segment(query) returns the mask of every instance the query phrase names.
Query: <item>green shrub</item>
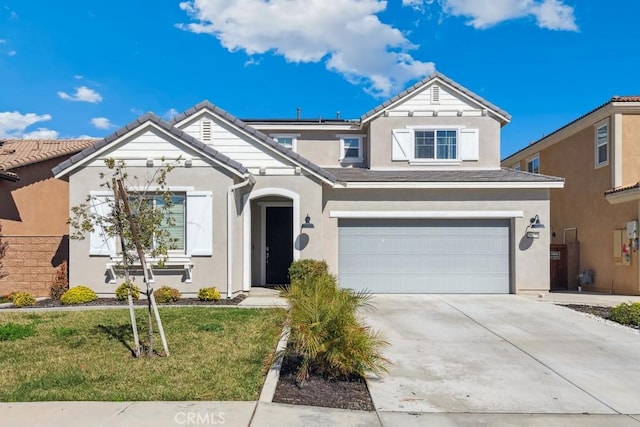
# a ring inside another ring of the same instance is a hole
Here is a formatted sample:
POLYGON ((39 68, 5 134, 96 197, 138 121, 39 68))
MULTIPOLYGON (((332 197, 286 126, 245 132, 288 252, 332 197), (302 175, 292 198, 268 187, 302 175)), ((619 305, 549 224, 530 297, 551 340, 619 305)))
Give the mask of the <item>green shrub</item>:
POLYGON ((221 297, 220 293, 216 287, 209 287, 207 288, 203 288, 199 289, 197 296, 200 301, 217 301, 221 299, 221 297))
POLYGON ((612 309, 611 314, 609 318, 614 321, 625 325, 629 325, 640 326, 640 303, 636 302, 631 303, 624 303, 620 304, 612 309))
POLYGON ((379 334, 375 333, 367 326, 360 323, 356 316, 356 310, 369 305, 370 295, 364 292, 355 293, 351 290, 339 288, 333 275, 327 274, 309 275, 304 281, 292 283, 284 295, 289 301, 291 307, 289 320, 290 332, 289 340, 290 344, 286 351, 302 360, 296 376, 299 382, 304 381, 310 372, 337 378, 355 375, 363 376, 368 372, 380 373, 386 370, 384 365, 388 361, 380 354, 380 349, 388 344, 379 334))
POLYGON ((14 307, 20 307, 31 306, 36 304, 36 299, 32 294, 25 292, 14 292, 11 297, 13 302, 14 307))
POLYGON ((153 292, 153 294, 157 303, 166 303, 178 301, 181 297, 181 293, 177 289, 166 286, 162 286, 153 292))
POLYGON ((139 287, 130 281, 125 281, 115 289, 115 296, 118 301, 124 301, 128 299, 128 294, 127 290, 129 289, 131 293, 132 299, 137 301, 140 296, 140 291, 139 287))
POLYGON ((290 281, 290 283, 299 282, 303 281, 308 277, 310 277, 328 274, 328 264, 323 260, 303 259, 292 262, 288 270, 290 281))
POLYGON ((50 290, 49 294, 52 299, 56 300, 60 300, 61 296, 68 290, 68 270, 66 260, 57 267, 55 273, 54 278, 50 286, 50 290))
POLYGON ((67 291, 61 296, 60 300, 63 304, 68 305, 82 304, 97 300, 97 296, 95 292, 86 286, 81 285, 71 288, 67 291))
POLYGON ((11 303, 13 300, 13 294, 15 293, 10 293, 6 295, 0 295, 0 303, 11 303))
POLYGON ((35 335, 36 331, 34 325, 23 325, 11 323, 6 323, 8 324, 0 325, 0 341, 12 341, 25 338, 29 336, 35 335))

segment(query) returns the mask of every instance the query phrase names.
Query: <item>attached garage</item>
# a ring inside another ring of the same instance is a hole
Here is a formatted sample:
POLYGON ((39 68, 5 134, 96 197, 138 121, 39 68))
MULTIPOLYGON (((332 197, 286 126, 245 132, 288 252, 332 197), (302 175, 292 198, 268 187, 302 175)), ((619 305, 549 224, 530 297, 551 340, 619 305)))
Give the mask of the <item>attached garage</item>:
POLYGON ((339 283, 343 287, 359 290, 366 289, 374 293, 510 293, 510 219, 380 219, 339 219, 339 283))

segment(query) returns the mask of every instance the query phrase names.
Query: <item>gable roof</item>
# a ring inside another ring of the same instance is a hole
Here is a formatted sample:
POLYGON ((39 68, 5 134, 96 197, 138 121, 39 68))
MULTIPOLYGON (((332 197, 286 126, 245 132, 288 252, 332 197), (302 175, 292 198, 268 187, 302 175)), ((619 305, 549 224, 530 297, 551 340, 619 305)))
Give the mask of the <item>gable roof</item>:
POLYGON ((9 139, 0 141, 0 171, 6 175, 10 170, 36 163, 79 152, 83 149, 92 145, 98 140, 94 139, 62 139, 52 140, 30 139, 9 139))
POLYGON ((422 88, 433 81, 438 80, 442 82, 470 98, 476 102, 483 105, 500 117, 504 123, 508 123, 512 119, 508 113, 466 88, 447 77, 441 73, 436 71, 420 81, 362 115, 360 119, 363 122, 370 120, 383 112, 387 108, 409 97, 422 88))
POLYGON ((114 133, 97 142, 81 151, 52 169, 55 176, 61 176, 71 171, 78 164, 91 157, 95 153, 132 131, 149 122, 154 124, 199 151, 205 153, 219 163, 234 171, 240 176, 244 176, 248 174, 248 170, 241 164, 182 131, 170 125, 152 113, 147 113, 119 129, 114 133))
POLYGON ((169 121, 170 125, 174 126, 192 116, 203 110, 207 110, 213 113, 228 124, 255 138, 255 139, 271 148, 290 160, 313 173, 327 180, 332 184, 336 182, 335 176, 323 168, 278 143, 267 135, 261 132, 229 113, 213 104, 207 100, 205 100, 192 107, 169 121))

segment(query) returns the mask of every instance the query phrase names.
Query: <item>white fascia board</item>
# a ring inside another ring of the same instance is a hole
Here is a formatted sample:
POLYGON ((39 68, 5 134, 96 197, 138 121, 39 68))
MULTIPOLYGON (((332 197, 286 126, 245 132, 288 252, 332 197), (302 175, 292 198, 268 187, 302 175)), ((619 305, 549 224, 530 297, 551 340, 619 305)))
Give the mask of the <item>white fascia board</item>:
POLYGON ((525 215, 523 211, 329 211, 330 218, 347 219, 480 219, 513 218, 521 218, 525 215))
POLYGON ((370 189, 381 188, 402 189, 406 188, 417 189, 467 189, 471 188, 476 189, 541 189, 564 188, 564 182, 558 182, 348 182, 336 183, 333 188, 356 189, 370 189))
POLYGON ((359 125, 354 123, 338 124, 320 124, 322 123, 314 124, 253 124, 250 122, 246 123, 255 129, 263 131, 264 130, 269 131, 278 130, 290 132, 299 132, 307 130, 315 130, 338 131, 360 130, 361 129, 359 125))
POLYGON ((628 202, 640 200, 640 187, 631 189, 610 194, 605 196, 605 200, 610 204, 614 205, 628 202))

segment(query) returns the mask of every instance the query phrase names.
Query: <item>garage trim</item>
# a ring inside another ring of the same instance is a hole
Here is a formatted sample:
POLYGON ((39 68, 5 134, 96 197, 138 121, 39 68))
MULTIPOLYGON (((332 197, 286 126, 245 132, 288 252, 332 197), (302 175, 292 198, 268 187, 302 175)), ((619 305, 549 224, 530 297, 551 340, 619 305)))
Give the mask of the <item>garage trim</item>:
POLYGON ((374 219, 420 219, 425 218, 444 219, 448 218, 457 219, 498 219, 521 218, 525 215, 523 211, 329 211, 330 218, 359 219, 365 219, 369 218, 374 219))

